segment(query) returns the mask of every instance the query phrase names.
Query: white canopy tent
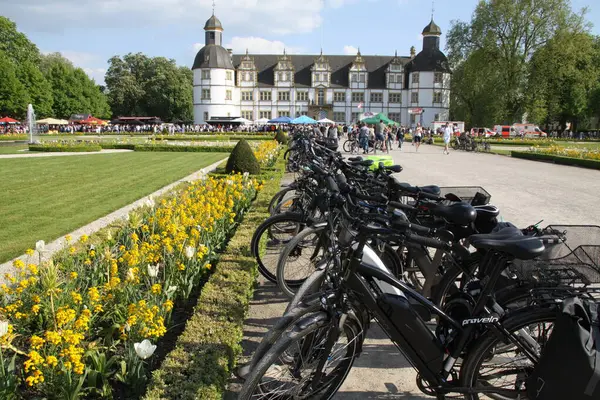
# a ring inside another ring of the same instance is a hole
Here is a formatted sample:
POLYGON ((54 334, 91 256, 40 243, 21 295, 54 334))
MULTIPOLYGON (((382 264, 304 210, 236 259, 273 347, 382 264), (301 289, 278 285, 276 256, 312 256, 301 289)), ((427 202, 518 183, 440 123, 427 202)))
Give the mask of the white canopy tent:
POLYGON ((252 121, 249 120, 241 117, 233 120, 232 122, 238 122, 242 124, 243 125, 248 125, 252 124, 252 121))
POLYGON ((327 118, 324 118, 319 120, 316 122, 323 124, 335 124, 335 122, 327 118))
POLYGON ((43 119, 36 121, 36 124, 45 125, 68 125, 68 121, 66 120, 50 118, 45 118, 47 119, 43 119))
POLYGON ((259 125, 264 125, 268 124, 269 119, 265 118, 260 118, 262 119, 259 119, 255 121, 254 120, 254 124, 259 125))

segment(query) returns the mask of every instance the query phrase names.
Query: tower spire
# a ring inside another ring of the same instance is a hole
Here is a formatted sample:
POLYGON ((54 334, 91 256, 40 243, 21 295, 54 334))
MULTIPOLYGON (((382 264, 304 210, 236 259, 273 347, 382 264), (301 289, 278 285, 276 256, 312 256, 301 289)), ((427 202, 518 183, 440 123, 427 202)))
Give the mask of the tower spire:
POLYGON ((433 22, 435 10, 435 0, 432 0, 432 4, 431 19, 433 22))
POLYGON ((212 14, 214 17, 215 13, 215 0, 213 0, 212 3, 212 14))

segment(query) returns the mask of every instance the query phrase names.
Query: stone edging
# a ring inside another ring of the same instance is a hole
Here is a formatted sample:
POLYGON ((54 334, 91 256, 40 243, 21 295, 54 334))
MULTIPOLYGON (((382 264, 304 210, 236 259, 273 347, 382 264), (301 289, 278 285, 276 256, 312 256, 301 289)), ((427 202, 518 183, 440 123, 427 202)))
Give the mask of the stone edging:
MULTIPOLYGON (((182 182, 188 182, 198 180, 216 169, 226 158, 224 158, 214 163, 168 185, 156 191, 155 192, 136 201, 69 233, 73 241, 77 241, 82 235, 90 235, 109 225, 115 221, 123 218, 127 216, 129 212, 144 205, 147 200, 160 196, 172 189, 182 182)), ((63 236, 51 242, 46 244, 45 249, 41 255, 43 260, 48 260, 57 252, 66 246, 66 242, 63 236)), ((4 282, 4 274, 9 273, 13 271, 13 261, 20 259, 27 263, 29 259, 39 260, 40 254, 36 251, 34 255, 30 257, 24 254, 0 265, 0 282, 4 282)), ((36 243, 31 243, 32 249, 36 243)))

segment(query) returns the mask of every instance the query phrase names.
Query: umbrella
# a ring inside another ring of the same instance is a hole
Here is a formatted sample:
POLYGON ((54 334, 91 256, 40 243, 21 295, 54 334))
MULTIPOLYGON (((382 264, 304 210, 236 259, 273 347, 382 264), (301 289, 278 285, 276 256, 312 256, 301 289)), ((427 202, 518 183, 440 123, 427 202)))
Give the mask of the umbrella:
POLYGON ((335 122, 327 118, 324 118, 319 120, 316 122, 323 124, 334 124, 335 122))
POLYGON ((256 124, 259 125, 264 125, 269 123, 269 120, 266 118, 263 118, 259 119, 253 122, 256 124))
POLYGON ((281 124, 287 124, 291 122, 293 120, 289 117, 285 116, 280 116, 280 117, 268 121, 268 123, 281 124))
POLYGON ((37 124, 44 125, 68 125, 68 121, 60 119, 48 118, 44 119, 43 119, 36 121, 37 124))
POLYGON ((318 122, 317 121, 305 115, 303 115, 295 119, 290 122, 292 124, 315 124, 318 122))
POLYGON ((5 117, 0 119, 0 124, 19 124, 20 122, 16 120, 9 117, 5 117))
POLYGON ((85 120, 79 121, 79 123, 83 124, 102 125, 106 125, 107 123, 107 122, 98 118, 92 117, 89 118, 85 120))

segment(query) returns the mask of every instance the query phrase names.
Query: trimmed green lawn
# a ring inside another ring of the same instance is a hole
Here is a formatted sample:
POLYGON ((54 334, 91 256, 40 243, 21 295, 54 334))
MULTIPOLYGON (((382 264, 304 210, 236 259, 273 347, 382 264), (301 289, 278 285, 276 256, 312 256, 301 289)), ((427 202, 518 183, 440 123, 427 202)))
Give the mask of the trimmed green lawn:
POLYGON ((126 205, 227 156, 222 153, 169 153, 134 152, 118 154, 104 154, 60 157, 0 159, 0 258, 0 262, 4 262, 23 253, 28 248, 32 248, 37 240, 51 241, 126 205))
POLYGON ((27 149, 28 146, 25 144, 9 144, 11 145, 3 144, 5 145, 0 145, 0 155, 3 154, 21 154, 25 152, 21 151, 27 149))

